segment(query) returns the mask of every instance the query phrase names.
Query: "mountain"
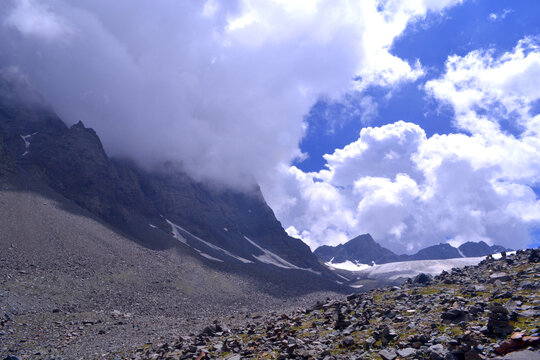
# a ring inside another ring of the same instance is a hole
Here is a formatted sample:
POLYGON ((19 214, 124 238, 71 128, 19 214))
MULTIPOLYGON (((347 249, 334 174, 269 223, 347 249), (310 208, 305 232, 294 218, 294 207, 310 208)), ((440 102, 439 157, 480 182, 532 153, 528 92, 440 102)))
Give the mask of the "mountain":
POLYGON ((427 247, 427 248, 422 249, 415 254, 408 256, 404 256, 409 260, 428 260, 445 259, 458 258, 462 257, 458 249, 446 243, 440 243, 440 244, 427 247))
POLYGON ((303 241, 288 236, 265 201, 258 186, 248 190, 227 189, 194 180, 171 164, 165 164, 157 171, 144 170, 126 159, 112 159, 108 157, 96 132, 79 122, 69 128, 50 108, 37 102, 26 103, 9 95, 9 86, 2 85, 0 91, 0 132, 4 143, 0 156, 3 160, 0 171, 7 173, 18 171, 73 202, 145 247, 161 250, 176 247, 188 249, 212 267, 251 274, 265 274, 280 269, 290 270, 301 277, 310 276, 323 277, 329 280, 323 287, 336 279, 335 275, 322 265, 303 241))
POLYGON ((497 245, 493 245, 491 246, 483 241, 478 242, 467 242, 463 244, 458 248, 462 254, 466 257, 471 257, 486 256, 491 254, 498 253, 505 251, 511 251, 513 250, 497 245))
POLYGON ((322 265, 303 242, 288 236, 266 203, 259 188, 236 190, 196 181, 169 163, 154 171, 141 168, 129 160, 109 158, 97 133, 80 122, 70 127, 66 126, 53 110, 38 101, 27 102, 9 94, 0 81, 0 339, 0 359, 15 351, 24 358, 32 358, 46 344, 51 344, 47 358, 91 358, 105 350, 117 349, 133 340, 144 343, 156 338, 181 333, 185 335, 217 317, 243 318, 262 309, 273 310, 289 308, 309 299, 351 292, 349 288, 337 283, 338 276, 322 265))
POLYGON ((468 242, 456 248, 447 243, 442 243, 424 248, 411 255, 397 255, 390 250, 383 247, 373 240, 370 234, 364 234, 337 246, 332 246, 322 245, 313 252, 322 262, 327 263, 331 262, 333 265, 351 262, 351 266, 337 266, 340 268, 347 270, 355 269, 355 265, 364 264, 371 265, 373 262, 379 264, 408 261, 427 260, 437 260, 452 259, 466 257, 478 257, 511 250, 497 245, 490 246, 484 242, 468 242))
POLYGON ((348 261, 352 261, 356 263, 366 264, 377 263, 384 263, 398 261, 399 257, 391 251, 381 246, 373 240, 370 234, 364 234, 356 237, 345 243, 337 246, 329 246, 325 245, 321 246, 314 251, 314 253, 322 262, 342 263, 348 261))

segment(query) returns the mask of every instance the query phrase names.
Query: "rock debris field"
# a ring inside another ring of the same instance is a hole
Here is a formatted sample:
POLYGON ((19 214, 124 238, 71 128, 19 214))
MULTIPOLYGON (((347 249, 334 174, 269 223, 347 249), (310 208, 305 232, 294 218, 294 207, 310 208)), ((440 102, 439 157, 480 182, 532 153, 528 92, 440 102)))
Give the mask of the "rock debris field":
POLYGON ((107 354, 108 359, 296 359, 392 359, 467 360, 494 358, 540 360, 540 295, 538 289, 540 285, 540 249, 522 251, 496 260, 487 258, 478 265, 453 270, 434 277, 421 274, 399 286, 389 287, 351 295, 343 299, 331 299, 320 301, 308 308, 285 313, 274 312, 261 316, 248 316, 244 324, 230 328, 217 320, 210 323, 199 333, 173 339, 166 343, 150 343, 114 354, 107 354))

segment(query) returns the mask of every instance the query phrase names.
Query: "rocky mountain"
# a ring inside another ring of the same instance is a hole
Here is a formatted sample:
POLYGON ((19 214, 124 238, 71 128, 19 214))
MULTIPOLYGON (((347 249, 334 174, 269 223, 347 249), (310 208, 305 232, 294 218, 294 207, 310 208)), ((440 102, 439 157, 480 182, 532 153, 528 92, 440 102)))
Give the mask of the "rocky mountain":
POLYGON ((491 246, 483 241, 478 242, 467 242, 463 244, 458 248, 462 255, 466 257, 473 257, 484 256, 496 253, 512 251, 513 250, 497 245, 493 245, 491 246))
POLYGON ((413 260, 425 260, 442 259, 446 259, 457 258, 462 257, 458 249, 446 243, 439 243, 441 244, 430 246, 420 250, 416 253, 407 257, 408 259, 413 260))
POLYGON ((322 262, 342 263, 348 261, 352 261, 364 264, 393 262, 399 260, 399 256, 375 242, 370 234, 363 234, 343 244, 336 246, 329 246, 325 245, 321 246, 314 251, 314 253, 322 262))
POLYGON ((371 265, 373 262, 379 264, 408 261, 427 260, 440 260, 467 257, 478 257, 511 250, 497 245, 490 246, 482 241, 477 243, 473 242, 467 242, 456 248, 447 243, 442 243, 424 248, 411 255, 398 255, 374 241, 370 234, 363 234, 343 244, 336 246, 332 246, 322 245, 313 252, 322 262, 327 263, 338 264, 349 262, 356 264, 366 264, 371 265))
MULTIPOLYGON (((162 167, 157 171, 143 170, 132 162, 108 157, 96 132, 80 122, 68 128, 53 111, 37 102, 26 103, 5 95, 0 100, 0 132, 3 136, 5 145, 0 156, 6 157, 9 152, 11 160, 2 161, 2 172, 14 171, 14 165, 46 186, 102 219, 115 228, 127 234, 138 243, 153 249, 165 249, 175 246, 188 247, 213 266, 225 266, 232 263, 234 271, 241 271, 238 266, 261 267, 271 272, 274 268, 285 269, 335 279, 334 275, 321 264, 302 241, 288 236, 266 203, 259 189, 241 190, 225 189, 209 184, 195 181, 172 165, 162 167)), ((4 85, 1 92, 5 94, 8 87, 4 85)))
POLYGON ((245 325, 230 327, 227 323, 218 321, 208 325, 197 335, 172 339, 164 343, 149 344, 120 354, 110 354, 108 358, 143 359, 226 359, 259 358, 282 359, 381 359, 385 360, 404 359, 419 359, 478 360, 487 358, 540 360, 540 335, 539 331, 540 301, 538 290, 540 282, 540 249, 523 251, 499 260, 484 260, 477 266, 471 266, 442 273, 434 277, 421 274, 399 286, 394 286, 351 295, 341 299, 330 299, 290 312, 271 313, 247 319, 245 325))

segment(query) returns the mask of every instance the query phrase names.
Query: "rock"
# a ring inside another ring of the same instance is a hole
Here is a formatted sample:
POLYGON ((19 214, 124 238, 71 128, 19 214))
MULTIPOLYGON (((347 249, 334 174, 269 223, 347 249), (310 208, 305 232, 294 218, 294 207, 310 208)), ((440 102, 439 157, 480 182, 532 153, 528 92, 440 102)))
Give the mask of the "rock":
POLYGON ((531 263, 536 263, 540 262, 540 249, 532 249, 528 257, 528 262, 531 263))
POLYGON ((498 357, 494 359, 515 360, 540 360, 540 352, 538 351, 533 351, 525 350, 527 351, 523 351, 511 353, 502 357, 498 357))
POLYGON ((409 348, 411 347, 408 348, 397 350, 397 353, 400 357, 405 358, 415 355, 417 351, 413 348, 409 348))
POLYGON ((343 341, 343 345, 348 346, 346 347, 354 345, 355 341, 354 340, 351 336, 347 336, 343 341))
POLYGON ((497 336, 506 336, 513 332, 513 327, 509 324, 508 310, 500 304, 494 303, 494 305, 489 308, 488 317, 488 321, 487 325, 488 333, 497 336))
POLYGON ((451 308, 441 314, 441 319, 442 317, 444 323, 459 323, 463 321, 468 321, 468 312, 462 309, 455 308, 451 308))
POLYGON ((430 357, 430 360, 440 360, 444 359, 447 353, 447 352, 441 344, 435 344, 437 345, 433 345, 428 348, 428 352, 430 357))
POLYGON ((484 360, 476 350, 469 350, 464 353, 464 360, 484 360))
POLYGON ((523 336, 523 333, 514 333, 509 340, 504 341, 498 345, 495 351, 499 354, 503 355, 522 349, 532 346, 536 346, 540 344, 540 337, 530 336, 523 336))
POLYGON ((414 278, 413 283, 418 284, 427 284, 431 282, 432 281, 432 277, 429 275, 424 273, 420 273, 414 278))
POLYGON ((334 329, 339 330, 347 328, 350 324, 350 321, 346 320, 346 318, 340 310, 338 313, 338 318, 334 326, 334 329))
POLYGON ((397 355, 394 351, 390 350, 381 350, 379 353, 379 354, 383 360, 392 360, 396 359, 397 355))
POLYGON ((498 272, 493 274, 489 276, 489 282, 493 283, 498 280, 502 282, 505 282, 510 280, 512 278, 506 273, 502 272, 498 272))
POLYGON ((20 360, 22 359, 16 356, 8 355, 10 356, 8 356, 5 358, 3 359, 6 360, 20 360))

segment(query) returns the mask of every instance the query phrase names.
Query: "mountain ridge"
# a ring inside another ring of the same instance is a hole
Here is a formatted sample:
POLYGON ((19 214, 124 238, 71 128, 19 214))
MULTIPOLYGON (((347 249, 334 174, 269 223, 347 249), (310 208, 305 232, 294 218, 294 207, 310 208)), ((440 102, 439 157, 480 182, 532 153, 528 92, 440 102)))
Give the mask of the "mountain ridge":
POLYGON ((511 250, 498 245, 491 246, 483 241, 477 242, 467 242, 461 245, 457 248, 447 243, 442 243, 421 249, 417 253, 409 255, 405 254, 401 255, 396 254, 390 250, 383 247, 374 240, 370 234, 362 234, 342 244, 335 246, 324 245, 317 248, 313 253, 324 263, 336 264, 348 262, 355 264, 363 264, 370 265, 373 263, 382 264, 396 262, 420 260, 440 260, 465 257, 478 257, 511 250))
POLYGON ((86 126, 80 121, 69 128, 49 107, 19 101, 14 103, 11 98, 0 97, 0 133, 4 141, 0 157, 6 158, 0 171, 7 172, 18 168, 126 234, 144 246, 154 249, 165 249, 177 246, 191 247, 197 256, 201 256, 212 266, 221 266, 229 262, 238 265, 258 264, 270 271, 278 264, 283 268, 288 264, 291 271, 305 271, 323 276, 327 286, 338 277, 321 264, 304 242, 288 236, 267 203, 257 185, 251 191, 222 188, 194 180, 184 173, 171 166, 153 172, 140 168, 132 161, 108 157, 96 132, 86 126), (175 238, 171 222, 187 230, 186 240, 175 238), (249 261, 238 262, 236 258, 244 258, 249 261))

